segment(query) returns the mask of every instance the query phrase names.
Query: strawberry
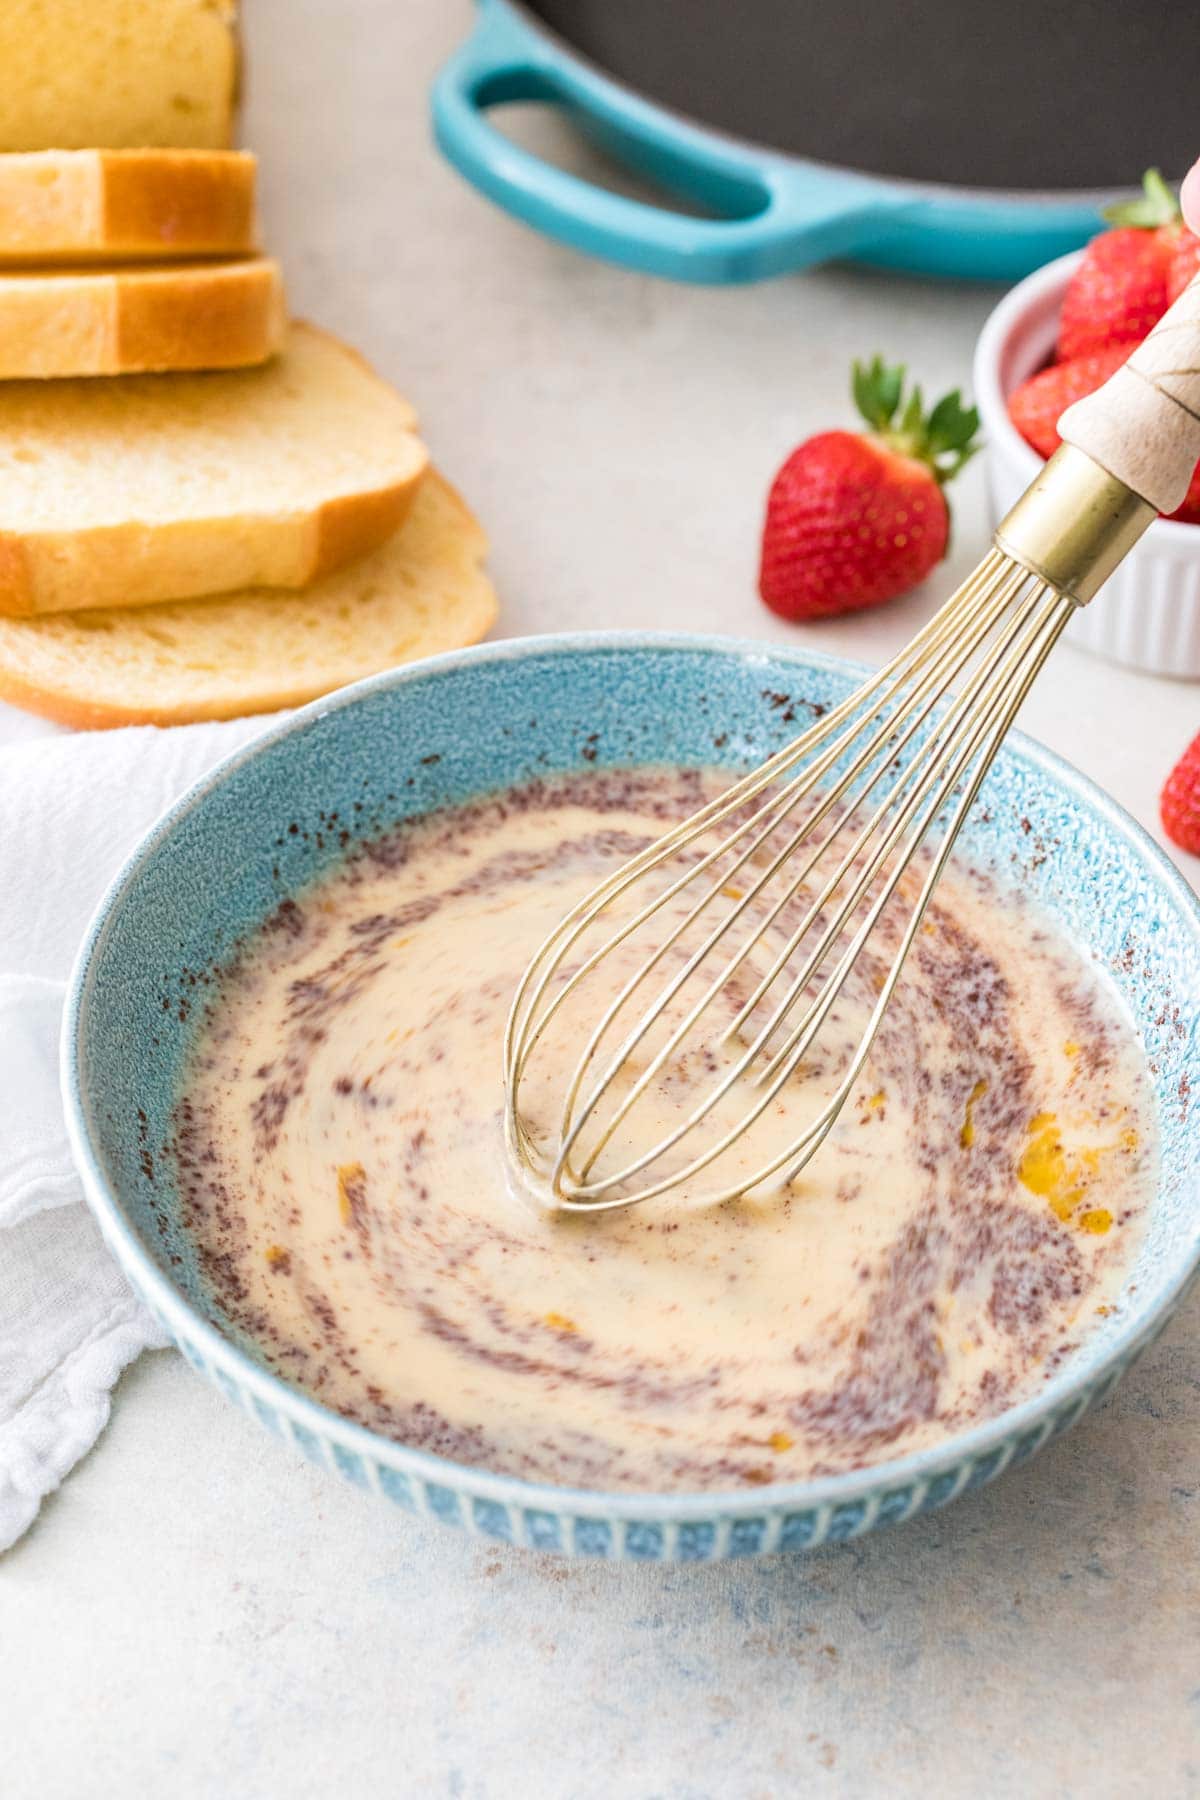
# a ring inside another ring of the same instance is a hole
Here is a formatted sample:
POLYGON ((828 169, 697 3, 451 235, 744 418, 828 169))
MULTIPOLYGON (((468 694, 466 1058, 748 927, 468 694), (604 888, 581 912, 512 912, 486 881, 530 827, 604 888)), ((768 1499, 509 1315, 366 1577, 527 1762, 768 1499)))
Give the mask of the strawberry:
POLYGON ((1172 305, 1200 270, 1200 238, 1185 227, 1181 227, 1175 239, 1167 274, 1167 291, 1168 303, 1172 305))
POLYGON ((1160 815, 1166 835, 1182 849, 1200 856, 1200 735, 1196 736, 1186 749, 1169 776, 1160 796, 1160 815))
POLYGON ((886 367, 877 355, 869 365, 853 365, 853 395, 871 433, 834 430, 811 437, 793 451, 776 474, 768 499, 762 542, 759 587, 762 599, 777 614, 794 621, 828 616, 878 605, 918 585, 946 553, 950 517, 942 488, 973 454, 979 413, 963 405, 959 391, 947 395, 926 415, 919 387, 904 398, 904 367, 886 367))
POLYGON ((1145 337, 1170 304, 1168 278, 1184 228, 1176 198, 1157 170, 1148 170, 1144 176, 1142 197, 1107 209, 1103 215, 1116 228, 1099 234, 1086 248, 1069 282, 1060 316, 1057 359, 1066 362, 1100 350, 1114 343, 1131 344, 1145 337))
POLYGON ((1073 360, 1057 363, 1030 377, 1010 395, 1008 402, 1009 418, 1020 433, 1044 458, 1051 456, 1060 444, 1057 428, 1058 419, 1068 406, 1099 388, 1130 355, 1133 345, 1126 343, 1113 345, 1073 360))

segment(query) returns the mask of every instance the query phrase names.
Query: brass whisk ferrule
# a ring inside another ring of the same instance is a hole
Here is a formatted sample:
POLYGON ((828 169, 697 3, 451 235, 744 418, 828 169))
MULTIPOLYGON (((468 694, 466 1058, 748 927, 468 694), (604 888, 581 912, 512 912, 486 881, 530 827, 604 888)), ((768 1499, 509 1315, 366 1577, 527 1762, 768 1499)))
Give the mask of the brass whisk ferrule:
POLYGON ((1064 443, 1001 522, 995 533, 995 544, 1006 555, 1080 606, 1089 602, 1157 516, 1156 509, 1081 450, 1064 443))

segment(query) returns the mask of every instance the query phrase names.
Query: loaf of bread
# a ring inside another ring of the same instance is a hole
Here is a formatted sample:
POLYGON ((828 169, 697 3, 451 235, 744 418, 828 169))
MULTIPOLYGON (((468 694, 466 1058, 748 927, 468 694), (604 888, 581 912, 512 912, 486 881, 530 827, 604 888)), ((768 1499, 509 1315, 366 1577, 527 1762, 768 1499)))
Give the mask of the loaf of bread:
POLYGON ((495 594, 481 566, 486 549, 484 534, 459 496, 435 471, 420 487, 407 522, 382 547, 299 593, 260 591, 151 607, 87 612, 24 620, 0 619, 0 698, 77 728, 149 723, 164 725, 248 715, 298 704, 395 665, 478 641, 497 616, 495 594))
POLYGON ((246 152, 154 149, 83 150, 0 154, 0 263, 36 266, 248 254, 257 250, 256 157, 246 152))
POLYGON ((327 333, 293 323, 278 357, 256 369, 198 374, 0 383, 0 612, 11 615, 142 604, 257 586, 297 588, 383 541, 402 521, 428 461, 411 406, 358 356, 327 333))
POLYGON ((2 0, 0 7, 0 151, 153 146, 224 148, 230 142, 238 76, 235 0, 2 0))
POLYGON ((112 270, 50 270, 33 274, 0 272, 0 381, 167 371, 240 368, 262 363, 281 347, 287 323, 280 265, 265 257, 206 263, 121 266, 112 270))

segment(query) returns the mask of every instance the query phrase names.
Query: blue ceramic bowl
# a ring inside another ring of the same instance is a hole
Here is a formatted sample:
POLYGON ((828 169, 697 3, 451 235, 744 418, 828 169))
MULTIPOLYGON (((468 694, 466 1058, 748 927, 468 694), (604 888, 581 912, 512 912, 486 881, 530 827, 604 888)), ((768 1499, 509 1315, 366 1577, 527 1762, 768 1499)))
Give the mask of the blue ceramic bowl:
POLYGON ((187 1359, 236 1403, 311 1459, 413 1511, 516 1545, 613 1558, 694 1560, 822 1545, 940 1506, 1024 1460, 1100 1400, 1178 1306, 1200 1262, 1200 1133, 1189 1119, 1189 1094, 1200 1093, 1200 905, 1177 873, 1137 826, 1078 773, 1027 741, 1015 737, 996 764, 965 833, 967 854, 1010 872, 1107 969, 1137 1024, 1154 1074, 1162 1142, 1162 1178, 1145 1243, 1120 1308, 1031 1400, 931 1450, 835 1478, 727 1493, 616 1495, 529 1484, 407 1448, 341 1419, 266 1369, 252 1346, 230 1332, 200 1280, 193 1250, 179 1226, 167 1162, 157 1158, 190 1028, 191 979, 339 852, 329 812, 372 834, 403 816, 591 758, 611 764, 652 761, 746 766, 787 740, 810 707, 840 700, 863 672, 824 657, 708 638, 621 634, 512 641, 439 658, 368 681, 297 714, 206 776, 148 833, 101 904, 74 971, 64 1029, 63 1076, 68 1125, 91 1205, 121 1266, 187 1359))

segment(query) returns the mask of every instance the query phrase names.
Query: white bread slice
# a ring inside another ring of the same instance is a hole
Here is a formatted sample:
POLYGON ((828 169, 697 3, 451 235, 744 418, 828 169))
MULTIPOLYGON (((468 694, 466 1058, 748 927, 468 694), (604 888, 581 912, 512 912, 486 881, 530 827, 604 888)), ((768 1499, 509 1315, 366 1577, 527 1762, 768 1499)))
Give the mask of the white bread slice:
POLYGON ((0 154, 0 264, 48 266, 59 264, 249 254, 258 248, 256 205, 256 158, 249 152, 157 149, 79 150, 0 154))
POLYGON ((422 485, 405 526, 383 546, 297 595, 261 590, 206 600, 19 620, 0 619, 0 698, 65 724, 86 728, 144 724, 166 725, 255 714, 306 702, 354 680, 408 661, 478 641, 495 622, 496 596, 481 566, 487 544, 482 530, 456 492, 434 470, 422 485))
POLYGON ((379 543, 400 525, 428 461, 411 406, 339 340, 310 326, 292 324, 280 355, 257 369, 213 373, 0 384, 0 613, 21 614, 143 604, 258 586, 297 588, 379 543))
POLYGON ((76 269, 17 274, 0 272, 0 380, 38 379, 249 367, 264 362, 280 348, 287 324, 281 271, 275 260, 256 257, 222 262, 124 266, 109 270, 76 269))
POLYGON ((1 0, 0 15, 0 151, 137 146, 225 148, 230 140, 238 80, 235 0, 1 0))

